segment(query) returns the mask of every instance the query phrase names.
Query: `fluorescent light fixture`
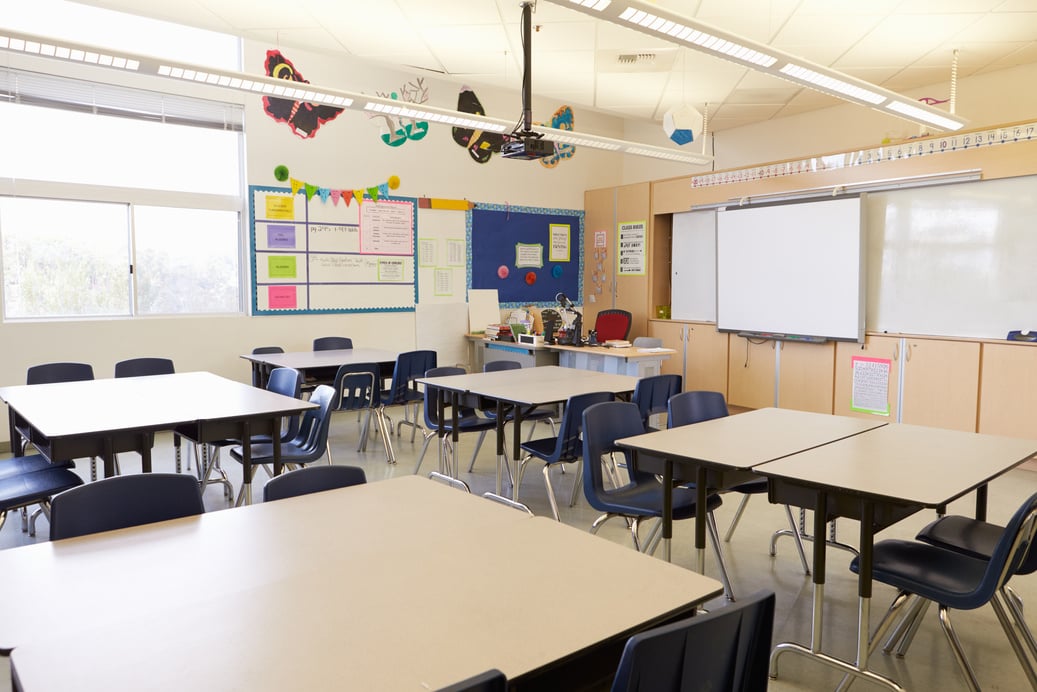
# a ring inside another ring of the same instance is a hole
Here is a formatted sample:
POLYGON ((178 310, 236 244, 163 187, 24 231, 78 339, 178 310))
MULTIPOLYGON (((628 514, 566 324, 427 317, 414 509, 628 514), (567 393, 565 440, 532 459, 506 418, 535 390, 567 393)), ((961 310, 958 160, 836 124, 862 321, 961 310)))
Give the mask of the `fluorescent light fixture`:
MULTIPOLYGON (((80 62, 179 81, 204 84, 218 88, 396 116, 497 133, 509 133, 515 129, 515 123, 511 121, 385 98, 270 77, 209 68, 145 56, 115 53, 79 44, 0 30, 0 50, 41 56, 68 62, 80 62)), ((550 141, 692 164, 704 164, 713 161, 711 156, 555 128, 534 126, 534 130, 550 141)), ((582 0, 590 7, 607 7, 612 0, 582 0)))
POLYGON ((688 18, 636 0, 547 0, 553 3, 683 46, 763 72, 820 92, 938 129, 954 131, 964 127, 966 120, 878 86, 759 43, 729 33, 700 21, 688 18))

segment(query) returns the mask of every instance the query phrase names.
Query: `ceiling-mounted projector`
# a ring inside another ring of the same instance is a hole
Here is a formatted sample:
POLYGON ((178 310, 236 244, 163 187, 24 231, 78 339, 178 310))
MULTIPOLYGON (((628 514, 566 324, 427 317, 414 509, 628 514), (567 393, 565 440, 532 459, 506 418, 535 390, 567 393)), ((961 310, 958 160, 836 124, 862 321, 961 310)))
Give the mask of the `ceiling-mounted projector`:
POLYGON ((501 154, 504 158, 524 160, 538 159, 554 155, 555 151, 554 143, 544 139, 535 133, 529 133, 515 132, 501 145, 501 154))

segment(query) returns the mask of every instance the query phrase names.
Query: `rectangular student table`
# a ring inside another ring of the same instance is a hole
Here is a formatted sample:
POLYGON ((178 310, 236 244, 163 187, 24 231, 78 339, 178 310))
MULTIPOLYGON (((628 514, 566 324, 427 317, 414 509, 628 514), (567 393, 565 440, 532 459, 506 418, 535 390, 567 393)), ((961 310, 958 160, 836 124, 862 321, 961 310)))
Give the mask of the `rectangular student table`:
POLYGON ((254 382, 265 383, 270 371, 277 367, 290 367, 301 371, 304 376, 312 376, 316 373, 331 373, 332 378, 335 370, 344 364, 373 362, 383 367, 383 375, 390 375, 398 355, 398 351, 370 348, 330 350, 259 354, 243 354, 239 356, 252 364, 254 382))
MULTIPOLYGON (((477 405, 480 400, 496 403, 497 465, 496 493, 500 494, 502 485, 502 464, 507 462, 504 428, 509 410, 514 412, 512 456, 515 466, 512 476, 517 480, 522 438, 521 427, 523 412, 539 406, 563 403, 572 396, 595 392, 610 392, 617 395, 631 394, 639 381, 637 377, 554 366, 544 366, 491 372, 418 379, 419 383, 436 386, 441 395, 439 402, 441 421, 444 412, 445 396, 450 394, 455 403, 467 400, 468 405, 477 405)), ((458 434, 455 420, 454 435, 455 444, 458 434)), ((513 498, 517 492, 517 485, 513 490, 513 498)), ((445 432, 441 429, 440 436, 445 436, 445 432)), ((458 412, 455 404, 452 411, 458 412)))
POLYGON ((538 518, 420 477, 405 477, 113 532, 0 551, 0 572, 7 576, 0 597, 0 649, 12 653, 12 673, 24 691, 67 689, 88 692, 94 690, 434 690, 494 667, 506 673, 513 690, 569 689, 612 674, 624 641, 634 632, 690 614, 697 605, 721 593, 721 583, 546 518, 538 518), (616 584, 627 585, 616 599, 616 584))
MULTIPOLYGON (((24 443, 17 428, 28 428, 31 444, 52 461, 89 457, 102 457, 106 477, 114 474, 115 453, 133 451, 140 453, 144 472, 151 472, 151 447, 154 432, 171 431, 200 443, 229 439, 249 439, 252 435, 271 434, 275 441, 275 472, 280 473, 280 452, 279 435, 282 418, 316 406, 308 402, 270 392, 205 372, 188 373, 5 387, 0 388, 0 399, 8 405, 12 449, 17 455, 24 452, 24 443)), ((244 483, 251 482, 251 464, 244 463, 244 483)), ((180 446, 176 438, 177 469, 180 465, 180 446)), ((247 459, 251 449, 246 445, 243 449, 247 459)))
MULTIPOLYGON (((774 408, 766 408, 618 440, 616 444, 635 450, 639 467, 662 474, 665 485, 671 486, 675 477, 696 483, 697 493, 695 544, 700 572, 704 561, 706 499, 707 491, 726 488, 757 477, 751 469, 761 464, 886 425, 886 420, 849 417, 774 408)), ((662 538, 665 558, 670 560, 670 540, 672 536, 672 496, 664 494, 662 538)))
POLYGON ((891 424, 762 464, 752 470, 768 478, 770 501, 814 510, 815 537, 823 537, 826 522, 841 516, 860 521, 859 556, 859 613, 856 661, 852 664, 822 652, 822 610, 825 575, 826 540, 813 541, 813 576, 814 590, 812 632, 809 647, 793 643, 780 643, 772 653, 771 674, 776 677, 778 658, 785 653, 805 655, 845 673, 861 677, 894 690, 903 690, 898 684, 867 669, 874 534, 923 508, 940 508, 973 491, 977 491, 977 518, 985 518, 988 483, 1037 453, 1037 441, 901 424, 891 424))

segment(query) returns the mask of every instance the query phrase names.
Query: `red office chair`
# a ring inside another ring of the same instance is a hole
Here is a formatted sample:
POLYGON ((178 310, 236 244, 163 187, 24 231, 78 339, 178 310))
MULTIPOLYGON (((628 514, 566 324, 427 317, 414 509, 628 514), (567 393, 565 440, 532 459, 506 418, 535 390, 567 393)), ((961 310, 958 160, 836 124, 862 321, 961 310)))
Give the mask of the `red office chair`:
POLYGON ((598 312, 594 327, 599 344, 609 340, 624 340, 628 338, 632 322, 632 314, 628 311, 620 309, 608 309, 598 312))

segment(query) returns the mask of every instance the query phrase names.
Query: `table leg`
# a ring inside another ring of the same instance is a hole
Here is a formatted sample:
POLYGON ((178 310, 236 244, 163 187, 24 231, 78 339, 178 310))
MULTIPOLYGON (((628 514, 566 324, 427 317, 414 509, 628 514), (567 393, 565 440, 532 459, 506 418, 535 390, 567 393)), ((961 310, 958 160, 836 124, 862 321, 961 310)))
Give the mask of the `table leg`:
POLYGON ((174 434, 173 438, 174 446, 174 453, 175 469, 176 473, 180 473, 182 466, 182 460, 181 437, 179 434, 174 434))
POLYGON ((26 443, 17 430, 16 425, 16 412, 13 408, 9 407, 9 438, 14 456, 24 456, 26 443))
POLYGON ((107 437, 103 439, 103 452, 102 456, 104 469, 104 477, 109 478, 115 476, 115 457, 113 443, 111 438, 107 437))
POLYGON ((436 389, 436 413, 437 429, 436 428, 437 444, 438 468, 440 473, 446 473, 445 464, 445 442, 446 428, 442 423, 445 417, 447 392, 441 388, 436 389))
POLYGON ((976 489, 976 519, 982 521, 986 521, 987 512, 988 490, 988 485, 985 484, 976 489))
POLYGON ((142 467, 142 472, 147 473, 152 472, 152 450, 150 442, 153 442, 153 436, 149 433, 141 434, 140 441, 140 447, 139 445, 142 467))
POLYGON ((672 533, 673 511, 673 497, 672 493, 673 481, 673 463, 671 459, 667 458, 664 463, 663 484, 663 488, 666 489, 663 496, 662 513, 662 531, 663 553, 664 559, 668 562, 672 562, 671 549, 672 533))
POLYGON ((701 574, 705 574, 705 554, 707 522, 707 471, 705 467, 700 466, 696 468, 696 507, 695 538, 696 570, 701 574))
POLYGON ((523 407, 517 403, 513 405, 514 416, 513 423, 513 457, 514 463, 512 499, 517 502, 519 489, 519 468, 521 459, 522 425, 522 421, 523 407))
POLYGON ((448 456, 448 461, 451 470, 448 475, 454 478, 458 478, 459 474, 459 463, 458 459, 459 439, 459 413, 462 397, 460 393, 453 392, 453 404, 451 408, 451 438, 452 442, 450 452, 448 456))
MULTIPOLYGON (((242 471, 243 475, 242 486, 242 496, 246 504, 251 505, 252 501, 252 490, 251 486, 254 470, 251 461, 250 426, 248 420, 242 422, 242 471)), ((275 476, 277 473, 277 468, 280 463, 280 434, 274 434, 272 439, 275 461, 275 476)))
MULTIPOLYGON (((496 495, 502 495, 502 488, 504 468, 504 464, 508 463, 505 452, 506 445, 505 426, 505 405, 499 398, 496 402, 496 456, 497 460, 496 481, 496 495)), ((516 492, 513 487, 513 493, 516 492)))

